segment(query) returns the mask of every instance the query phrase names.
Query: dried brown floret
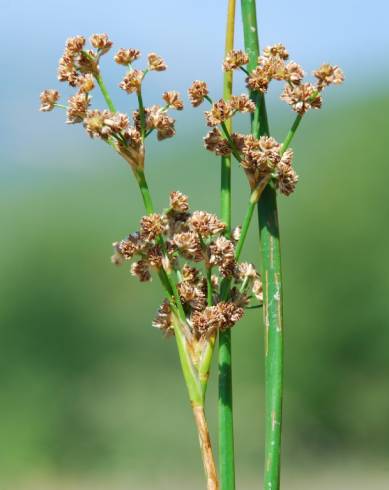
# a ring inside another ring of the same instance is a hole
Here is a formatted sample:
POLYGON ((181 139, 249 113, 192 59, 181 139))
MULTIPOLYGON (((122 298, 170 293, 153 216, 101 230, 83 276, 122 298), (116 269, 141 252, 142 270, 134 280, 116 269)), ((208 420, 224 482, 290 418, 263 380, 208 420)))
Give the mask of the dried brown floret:
POLYGON ((167 66, 164 60, 159 56, 155 53, 151 53, 149 54, 148 55, 148 69, 150 70, 159 71, 163 71, 167 69, 167 66))
POLYGON ((257 66, 250 74, 246 80, 247 87, 251 90, 257 92, 264 93, 267 91, 269 84, 271 80, 271 74, 267 66, 257 66))
POLYGON ((245 135, 244 135, 240 133, 232 133, 231 136, 231 140, 233 141, 234 147, 238 152, 242 152, 243 148, 245 144, 245 135))
POLYGON ((113 116, 113 114, 106 110, 101 111, 96 109, 97 110, 93 110, 87 111, 86 115, 83 120, 83 123, 86 130, 91 137, 100 137, 105 140, 112 134, 112 130, 107 126, 105 126, 105 120, 113 116))
POLYGON ((51 89, 47 89, 47 90, 42 91, 40 95, 40 100, 41 104, 40 107, 40 111, 46 112, 50 111, 54 108, 56 103, 59 99, 60 95, 58 91, 56 90, 51 89))
POLYGON ((289 57, 289 55, 285 47, 285 46, 280 43, 274 45, 266 47, 263 52, 264 56, 269 58, 272 57, 278 57, 283 60, 287 60, 289 57))
POLYGON ((133 70, 129 72, 128 72, 121 82, 120 81, 119 87, 123 89, 125 91, 130 94, 139 91, 139 90, 141 86, 144 75, 144 72, 140 70, 133 70))
POLYGON ((205 294, 200 288, 195 286, 189 282, 186 281, 178 284, 178 289, 180 296, 182 302, 190 305, 193 310, 200 310, 204 309, 206 305, 206 301, 205 294))
POLYGON ((84 37, 79 35, 74 37, 68 38, 65 44, 65 52, 70 56, 74 56, 74 55, 79 53, 84 47, 85 43, 85 39, 84 37))
POLYGON ((154 126, 157 131, 157 139, 160 141, 174 136, 176 132, 175 131, 175 119, 167 115, 166 113, 160 112, 157 117, 154 118, 154 126))
POLYGON ((128 235, 127 239, 122 240, 118 243, 117 247, 120 253, 124 258, 124 259, 128 260, 132 259, 134 255, 141 252, 145 248, 145 244, 141 238, 139 232, 128 235))
POLYGON ((220 99, 219 101, 213 104, 210 111, 205 111, 205 115, 208 126, 216 126, 224 122, 232 116, 232 109, 231 104, 223 99, 220 99))
POLYGON ((278 175, 276 183, 277 187, 280 191, 282 193, 287 196, 294 192, 296 185, 298 181, 298 177, 293 168, 289 165, 281 162, 277 168, 277 173, 278 175))
POLYGON ((188 90, 188 95, 190 100, 193 107, 196 107, 200 105, 204 100, 204 99, 208 94, 208 89, 207 84, 203 81, 202 81, 197 80, 193 82, 191 86, 188 90))
POLYGON ((285 79, 291 83, 294 84, 298 85, 303 79, 305 74, 304 71, 300 65, 292 61, 286 65, 285 68, 285 79))
POLYGON ((216 127, 211 130, 208 133, 203 139, 204 141, 205 148, 210 151, 214 152, 219 144, 223 141, 223 139, 220 132, 218 128, 217 129, 216 127))
POLYGON ((217 304, 217 307, 221 317, 221 321, 219 327, 220 330, 223 331, 233 326, 243 317, 244 313, 243 308, 231 302, 221 302, 217 304))
POLYGON ((170 203, 170 207, 175 211, 180 213, 184 213, 188 211, 189 207, 188 198, 189 197, 185 195, 178 191, 175 191, 171 192, 169 197, 170 203))
POLYGON ((235 251, 233 242, 223 236, 216 239, 210 246, 210 258, 209 260, 210 264, 219 266, 221 273, 224 277, 232 275, 234 271, 235 267, 235 251))
POLYGON ((139 50, 131 48, 128 49, 120 48, 114 57, 115 62, 119 64, 127 66, 140 57, 141 54, 139 50))
POLYGON ((224 223, 220 221, 216 215, 203 211, 195 211, 189 220, 189 224, 190 228, 204 238, 213 235, 217 234, 224 231, 226 227, 224 223))
POLYGON ((197 234, 193 232, 184 232, 180 233, 176 233, 173 238, 173 243, 176 245, 183 257, 193 261, 198 262, 202 260, 203 256, 201 244, 199 238, 197 234))
POLYGON ((94 80, 92 74, 88 73, 87 74, 79 76, 77 80, 76 84, 79 90, 79 92, 83 93, 87 93, 91 92, 94 88, 95 87, 94 80))
POLYGON ((192 267, 185 263, 181 270, 181 273, 183 282, 189 282, 193 284, 197 283, 199 279, 199 272, 196 268, 192 267))
POLYGON ((111 128, 112 132, 115 133, 119 133, 128 129, 129 123, 128 117, 126 114, 120 113, 112 113, 109 118, 104 119, 104 124, 110 128, 111 128))
POLYGON ((254 102, 253 102, 247 95, 243 94, 239 96, 232 96, 229 102, 232 109, 239 112, 246 112, 250 113, 254 112, 256 107, 254 102))
POLYGON ((150 266, 160 269, 162 266, 163 260, 163 256, 161 248, 159 245, 156 245, 152 247, 147 251, 147 260, 150 266))
POLYGON ((309 83, 305 83, 299 85, 291 86, 287 84, 281 96, 281 99, 288 103, 294 111, 302 115, 311 108, 320 109, 322 104, 322 98, 319 93, 317 87, 309 83))
POLYGON ((90 39, 90 41, 93 47, 97 49, 103 54, 104 54, 109 51, 112 46, 112 41, 110 40, 109 39, 107 34, 93 34, 90 39))
POLYGON ((67 55, 60 58, 58 68, 58 81, 64 81, 68 82, 70 86, 75 87, 77 84, 79 76, 73 62, 73 59, 67 55))
POLYGON ((334 66, 329 64, 324 64, 314 72, 314 75, 318 80, 317 86, 319 91, 320 91, 327 86, 331 84, 341 84, 344 80, 344 75, 342 71, 338 66, 334 66))
POLYGON ((224 71, 231 71, 240 67, 247 64, 249 62, 249 58, 247 54, 244 52, 240 50, 238 51, 232 50, 227 53, 227 54, 224 61, 223 66, 224 71))
POLYGON ((141 238, 147 242, 155 240, 159 235, 164 234, 167 230, 167 219, 165 215, 162 215, 155 213, 142 217, 140 222, 141 238))
POLYGON ((152 326, 161 330, 166 336, 170 336, 174 335, 174 328, 172 318, 172 312, 169 304, 166 299, 159 308, 155 318, 152 323, 152 326))
POLYGON ((162 96, 168 106, 177 110, 182 110, 184 107, 183 102, 180 95, 177 91, 167 91, 162 96))
POLYGON ((236 279, 239 281, 243 281, 246 279, 254 280, 256 279, 258 275, 256 270, 253 264, 247 262, 243 262, 238 264, 236 270, 236 279))
POLYGON ((191 317, 192 324, 194 329, 198 336, 207 336, 211 335, 218 329, 220 324, 223 319, 217 306, 208 306, 202 311, 194 312, 191 317))
POLYGON ((111 257, 111 261, 114 265, 119 266, 123 264, 125 259, 125 258, 121 252, 120 247, 120 242, 115 242, 111 245, 114 247, 114 253, 111 257))
POLYGON ((142 259, 132 264, 131 269, 131 274, 136 277, 142 282, 147 282, 151 280, 151 275, 149 270, 147 261, 146 261, 142 259))
POLYGON ((80 123, 83 121, 87 114, 87 112, 90 102, 88 94, 84 93, 78 93, 68 99, 67 120, 66 122, 69 124, 80 123))

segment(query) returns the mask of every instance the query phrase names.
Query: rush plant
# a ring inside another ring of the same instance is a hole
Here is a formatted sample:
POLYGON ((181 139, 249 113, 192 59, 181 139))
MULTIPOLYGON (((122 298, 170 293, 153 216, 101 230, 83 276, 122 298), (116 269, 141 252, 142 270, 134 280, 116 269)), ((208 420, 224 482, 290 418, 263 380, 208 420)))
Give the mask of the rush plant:
POLYGON ((129 166, 138 184, 145 210, 138 229, 114 243, 113 264, 120 265, 131 262, 130 273, 141 282, 149 282, 154 274, 161 284, 162 301, 152 325, 166 336, 174 338, 199 437, 208 490, 233 490, 235 486, 232 395, 231 328, 237 324, 248 309, 264 306, 266 387, 266 444, 265 489, 279 489, 282 393, 282 291, 279 234, 276 201, 277 191, 288 196, 295 190, 298 179, 292 164, 293 152, 289 147, 303 116, 310 108, 321 108, 323 88, 343 80, 342 72, 337 66, 324 65, 315 72, 316 84, 305 82, 303 69, 296 62, 288 62, 288 53, 281 43, 267 47, 260 56, 257 34, 255 1, 242 0, 242 8, 246 50, 234 50, 235 0, 229 0, 228 9, 223 98, 213 100, 205 81, 195 80, 188 91, 189 99, 194 108, 206 103, 205 120, 210 129, 204 140, 205 148, 221 157, 221 218, 204 210, 190 211, 188 197, 177 190, 171 192, 165 209, 156 211, 145 173, 148 138, 155 136, 161 141, 175 136, 175 122, 169 111, 184 109, 184 104, 178 91, 167 91, 162 94, 162 104, 144 107, 143 94, 147 79, 152 73, 167 70, 166 62, 155 53, 148 54, 146 64, 139 68, 134 66, 141 58, 140 50, 130 48, 117 51, 113 59, 125 70, 119 87, 133 98, 133 115, 118 112, 104 83, 100 67, 101 59, 112 49, 112 42, 106 34, 91 35, 89 49, 83 36, 75 36, 67 40, 64 53, 59 62, 58 79, 77 89, 66 105, 59 103, 60 93, 54 89, 41 92, 41 110, 46 112, 58 108, 66 110, 68 124, 81 124, 89 136, 109 145, 129 166), (281 97, 297 114, 290 131, 281 144, 270 136, 264 97, 272 80, 284 81, 285 87, 281 97), (211 363, 217 338, 219 356, 219 473, 216 468, 204 407, 211 363), (241 226, 231 227, 231 164, 234 159, 248 178, 249 190, 247 209, 241 226), (256 206, 258 206, 262 267, 262 280, 253 264, 239 261, 256 206), (232 131, 232 120, 238 112, 251 116, 251 130, 248 135, 232 131), (232 95, 232 78, 234 70, 244 73, 249 94, 232 95), (108 108, 92 108, 92 95, 95 85, 99 87, 108 108))

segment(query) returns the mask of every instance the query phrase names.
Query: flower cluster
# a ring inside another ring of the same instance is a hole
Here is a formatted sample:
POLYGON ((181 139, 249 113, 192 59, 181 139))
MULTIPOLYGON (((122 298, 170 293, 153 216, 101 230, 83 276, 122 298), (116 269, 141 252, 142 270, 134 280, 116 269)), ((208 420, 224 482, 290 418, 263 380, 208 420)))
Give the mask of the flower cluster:
MULTIPOLYGON (((216 102, 212 102, 207 85, 204 81, 195 80, 188 90, 189 98, 193 106, 197 107, 206 100, 211 104, 211 108, 205 114, 207 125, 212 128, 204 138, 205 148, 219 156, 228 156, 233 154, 245 171, 252 189, 261 189, 272 179, 282 194, 289 196, 295 189, 298 177, 292 166, 293 151, 282 145, 273 138, 266 136, 258 137, 236 133, 230 134, 225 123, 237 113, 253 113, 257 109, 254 100, 243 94, 239 96, 232 95, 229 100, 220 99, 216 102)), ((325 64, 313 73, 317 80, 317 84, 303 82, 305 74, 301 66, 292 61, 288 61, 289 55, 285 47, 281 43, 265 48, 262 55, 258 59, 257 66, 250 73, 243 67, 249 63, 249 56, 242 51, 233 50, 227 53, 223 65, 225 71, 240 69, 249 75, 246 80, 248 89, 252 92, 266 93, 271 80, 281 80, 287 82, 280 98, 289 104, 295 112, 302 116, 311 108, 320 108, 322 104, 321 90, 331 84, 339 84, 345 79, 339 67, 325 64)))
MULTIPOLYGON (((244 309, 253 297, 262 302, 261 281, 254 267, 247 263, 237 263, 235 259, 235 239, 239 235, 236 230, 231 240, 223 236, 225 225, 213 214, 203 211, 189 212, 188 197, 177 191, 170 194, 170 207, 162 214, 151 214, 141 218, 139 230, 121 241, 114 243, 115 252, 111 261, 117 265, 132 260, 131 273, 143 282, 151 281, 151 270, 156 271, 159 275, 167 273, 177 279, 177 290, 187 318, 187 322, 195 339, 210 335, 216 331, 232 327, 243 315, 244 309), (223 279, 231 281, 231 289, 227 298, 222 298, 219 285, 223 279)), ((169 335, 173 333, 173 324, 172 317, 174 308, 166 299, 159 309, 153 325, 169 335)))
MULTIPOLYGON (((303 82, 305 74, 303 69, 300 65, 293 61, 288 61, 289 55, 285 47, 281 43, 265 48, 262 55, 257 59, 257 65, 248 75, 246 82, 247 86, 251 91, 256 92, 265 93, 268 89, 269 85, 272 80, 286 81, 284 90, 280 98, 288 103, 294 111, 302 115, 310 108, 320 108, 322 104, 322 98, 321 93, 324 88, 331 84, 339 84, 343 82, 344 78, 343 73, 339 67, 328 64, 324 64, 313 73, 317 80, 316 84, 303 82)), ((230 51, 226 57, 223 66, 225 71, 230 71, 236 69, 241 68, 248 63, 248 56, 241 51, 230 51)))
MULTIPOLYGON (((58 75, 58 80, 68 82, 70 86, 78 88, 78 92, 69 98, 67 106, 58 105, 60 95, 57 90, 45 90, 40 94, 41 104, 40 110, 45 112, 50 111, 57 106, 67 108, 67 124, 82 123, 87 133, 93 138, 99 138, 113 146, 117 151, 135 170, 142 169, 144 165, 144 139, 155 130, 159 141, 175 136, 175 120, 168 115, 168 109, 183 110, 183 103, 179 93, 174 91, 166 91, 162 97, 164 102, 163 106, 155 105, 144 108, 143 104, 139 103, 139 108, 133 112, 131 125, 129 116, 115 111, 109 98, 104 93, 105 87, 101 89, 107 100, 110 110, 90 109, 91 99, 90 93, 94 88, 96 79, 101 88, 103 85, 100 73, 99 64, 100 57, 108 52, 112 48, 112 43, 106 34, 93 34, 90 39, 91 49, 86 49, 86 40, 82 35, 67 39, 64 53, 59 62, 58 75)), ((150 53, 147 58, 148 62, 146 68, 142 70, 133 69, 131 64, 142 56, 140 51, 132 48, 128 49, 121 48, 114 56, 116 63, 127 67, 128 71, 118 86, 128 93, 136 93, 140 96, 142 83, 147 73, 151 71, 164 71, 167 67, 165 61, 155 53, 150 53)))

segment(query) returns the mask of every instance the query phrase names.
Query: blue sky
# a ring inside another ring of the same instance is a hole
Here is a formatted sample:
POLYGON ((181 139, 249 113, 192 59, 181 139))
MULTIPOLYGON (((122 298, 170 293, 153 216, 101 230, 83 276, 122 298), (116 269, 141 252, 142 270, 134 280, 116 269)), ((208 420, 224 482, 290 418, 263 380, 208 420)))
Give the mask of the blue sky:
MULTIPOLYGON (((193 79, 206 79, 214 91, 219 91, 222 77, 221 64, 223 56, 226 0, 186 0, 112 1, 69 0, 61 2, 14 0, 0 0, 3 21, 0 37, 3 48, 0 55, 3 68, 0 82, 3 112, 0 120, 3 152, 21 164, 31 159, 31 152, 40 146, 43 131, 48 142, 57 144, 61 138, 72 140, 76 131, 67 131, 61 124, 62 115, 44 115, 37 112, 39 92, 45 88, 59 88, 66 92, 66 88, 56 80, 56 66, 66 38, 72 35, 105 32, 110 34, 117 47, 135 47, 146 53, 154 50, 167 60, 170 69, 165 73, 150 76, 149 87, 150 101, 166 89, 177 89, 184 94, 193 79), (22 136, 24 144, 14 148, 22 136)), ((285 43, 292 57, 310 71, 323 62, 330 62, 341 65, 346 74, 347 83, 338 97, 355 97, 389 84, 388 72, 389 36, 388 32, 389 2, 382 0, 372 0, 368 3, 361 0, 327 0, 321 3, 304 0, 262 0, 258 2, 262 46, 277 42, 285 43)), ((113 63, 110 54, 101 64, 109 86, 115 89, 123 71, 113 63)), ((236 46, 243 46, 240 22, 239 0, 236 36, 236 46)), ((117 94, 118 102, 127 104, 122 94, 117 94)))

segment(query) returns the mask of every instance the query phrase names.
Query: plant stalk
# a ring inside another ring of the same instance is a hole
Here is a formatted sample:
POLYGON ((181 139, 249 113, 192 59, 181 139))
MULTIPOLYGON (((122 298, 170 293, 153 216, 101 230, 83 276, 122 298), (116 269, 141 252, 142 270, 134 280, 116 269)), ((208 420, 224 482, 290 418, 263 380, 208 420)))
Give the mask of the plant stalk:
MULTIPOLYGON (((218 411, 219 425, 218 429, 219 437, 219 470, 221 490, 235 490, 235 471, 234 446, 232 392, 232 364, 231 341, 231 328, 219 333, 218 364, 219 371, 218 378, 219 390, 218 411)), ((221 219, 226 225, 226 235, 230 237, 231 227, 231 156, 226 157, 222 157, 221 166, 221 219)), ((225 53, 233 49, 234 43, 234 36, 236 0, 229 0, 228 2, 225 53)), ((223 97, 227 100, 232 96, 233 72, 224 72, 224 78, 223 97)), ((232 124, 231 119, 225 122, 228 133, 231 133, 232 124)))
MULTIPOLYGON (((273 183, 269 182, 263 191, 257 206, 259 226, 259 236, 262 253, 262 277, 264 293, 263 309, 265 332, 265 455, 264 490, 280 490, 280 467, 281 445, 283 377, 283 334, 282 311, 282 287, 280 243, 276 191, 273 183)), ((245 46, 249 56, 248 70, 251 71, 256 66, 259 52, 258 28, 256 14, 256 0, 242 0, 242 13, 244 32, 245 46)), ((252 133, 257 137, 270 134, 264 94, 251 94, 257 105, 252 122, 252 133)))

